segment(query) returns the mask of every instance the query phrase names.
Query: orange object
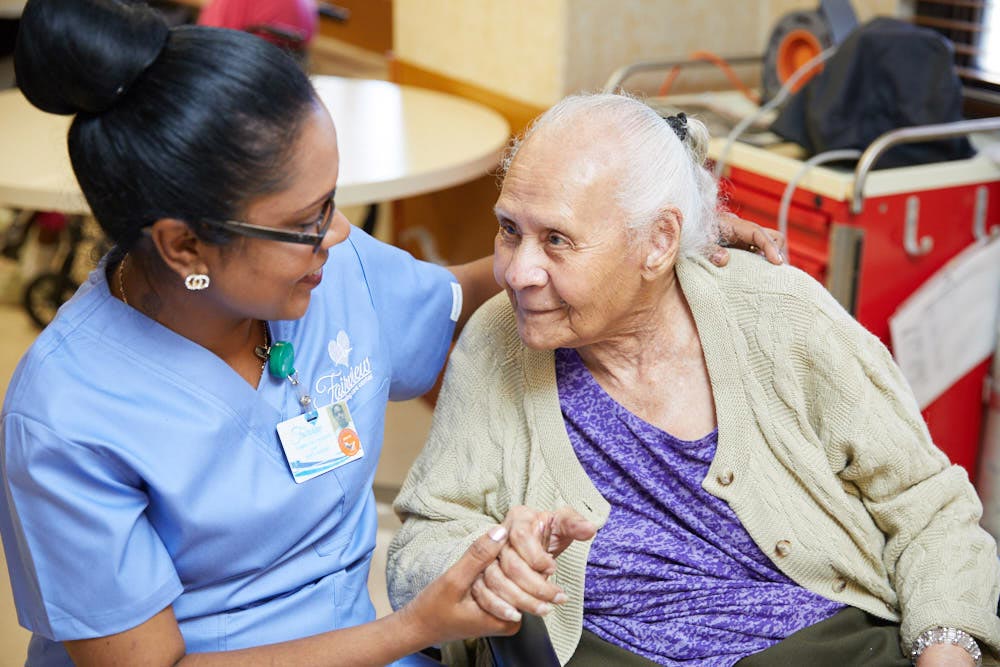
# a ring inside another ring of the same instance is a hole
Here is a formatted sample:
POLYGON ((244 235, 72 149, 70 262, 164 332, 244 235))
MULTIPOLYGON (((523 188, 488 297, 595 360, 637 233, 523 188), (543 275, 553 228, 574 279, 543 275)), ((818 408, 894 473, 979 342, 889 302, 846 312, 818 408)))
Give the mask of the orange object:
MULTIPOLYGON (((786 34, 778 46, 776 62, 777 73, 779 81, 783 84, 802 66, 812 58, 820 54, 823 50, 818 38, 811 32, 803 29, 796 29, 786 34)), ((815 75, 823 70, 823 66, 819 65, 813 68, 811 72, 805 75, 792 87, 790 92, 796 92, 815 75)))
MULTIPOLYGON (((689 56, 689 60, 705 61, 716 65, 726 76, 736 89, 753 102, 759 104, 760 100, 736 75, 725 59, 710 51, 694 51, 689 56)), ((673 83, 680 74, 681 65, 675 65, 668 74, 658 92, 659 97, 667 95, 673 83)))
POLYGON ((338 436, 338 445, 343 454, 349 456, 353 456, 360 451, 360 442, 358 434, 351 428, 346 428, 341 430, 338 436))

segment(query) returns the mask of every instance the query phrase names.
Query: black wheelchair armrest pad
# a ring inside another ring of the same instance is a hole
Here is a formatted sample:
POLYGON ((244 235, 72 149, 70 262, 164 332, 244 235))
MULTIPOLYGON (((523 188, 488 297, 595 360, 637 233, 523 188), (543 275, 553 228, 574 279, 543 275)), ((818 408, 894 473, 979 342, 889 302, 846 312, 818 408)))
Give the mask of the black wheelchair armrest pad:
POLYGON ((487 638, 495 667, 560 667, 560 663, 553 647, 543 620, 536 615, 522 614, 521 627, 517 633, 508 637, 491 637, 487 638))

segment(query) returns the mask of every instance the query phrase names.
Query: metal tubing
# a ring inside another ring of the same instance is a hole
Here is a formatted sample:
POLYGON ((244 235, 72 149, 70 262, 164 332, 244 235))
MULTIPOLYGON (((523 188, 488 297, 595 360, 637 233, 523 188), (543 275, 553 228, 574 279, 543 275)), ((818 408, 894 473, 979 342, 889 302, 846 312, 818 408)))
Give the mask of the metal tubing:
POLYGON ((862 212, 864 198, 863 191, 866 178, 873 167, 886 151, 895 146, 900 144, 949 138, 966 135, 976 132, 1000 130, 1000 116, 982 119, 966 120, 946 123, 902 128, 890 131, 882 135, 869 145, 862 155, 856 167, 851 200, 851 212, 856 215, 862 212))
MULTIPOLYGON (((681 60, 653 60, 639 61, 619 68, 615 70, 604 85, 603 92, 612 93, 618 90, 626 79, 639 72, 646 71, 652 71, 670 68, 676 66, 701 66, 714 65, 711 61, 692 59, 683 59, 681 60)), ((740 56, 728 58, 723 58, 729 65, 741 65, 759 63, 763 61, 763 57, 759 55, 752 56, 740 56)))

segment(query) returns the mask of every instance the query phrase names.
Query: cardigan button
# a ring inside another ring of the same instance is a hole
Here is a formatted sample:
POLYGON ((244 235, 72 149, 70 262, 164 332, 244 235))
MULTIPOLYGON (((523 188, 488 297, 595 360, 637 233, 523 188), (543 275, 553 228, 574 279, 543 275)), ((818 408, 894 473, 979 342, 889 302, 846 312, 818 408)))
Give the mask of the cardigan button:
POLYGON ((787 540, 781 540, 776 543, 775 547, 775 551, 777 555, 782 557, 786 556, 790 553, 791 547, 791 542, 787 540))
POLYGON ((846 589, 847 583, 843 578, 837 578, 834 582, 832 587, 834 591, 838 593, 842 592, 846 589))
POLYGON ((731 470, 727 470, 717 475, 716 479, 719 484, 723 486, 727 486, 731 484, 734 480, 734 475, 731 470))

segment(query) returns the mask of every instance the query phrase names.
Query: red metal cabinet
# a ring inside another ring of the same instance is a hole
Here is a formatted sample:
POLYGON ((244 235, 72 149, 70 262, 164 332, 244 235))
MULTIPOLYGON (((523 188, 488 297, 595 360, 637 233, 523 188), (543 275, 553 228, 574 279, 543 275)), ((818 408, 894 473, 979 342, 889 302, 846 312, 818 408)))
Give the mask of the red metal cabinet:
MULTIPOLYGON (((983 156, 969 160, 873 172, 861 212, 852 214, 849 197, 854 173, 816 167, 794 193, 788 217, 789 261, 826 285, 859 322, 891 347, 888 320, 899 305, 936 271, 974 240, 974 220, 978 214, 988 221, 1000 218, 1000 170, 983 156), (933 245, 926 254, 909 254, 903 245, 907 215, 915 222, 918 238, 931 237, 933 245)), ((801 166, 801 161, 770 155, 763 149, 746 146, 733 151, 722 186, 731 211, 765 226, 777 227, 778 209, 785 187, 801 166)), ((965 467, 971 477, 975 475, 983 417, 983 390, 989 371, 989 359, 970 372, 922 412, 936 443, 953 461, 965 467)))

